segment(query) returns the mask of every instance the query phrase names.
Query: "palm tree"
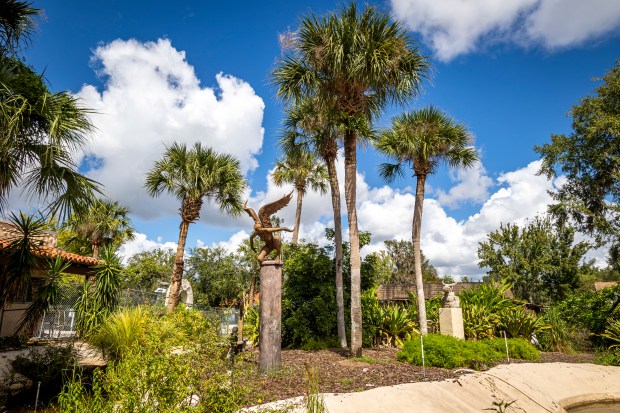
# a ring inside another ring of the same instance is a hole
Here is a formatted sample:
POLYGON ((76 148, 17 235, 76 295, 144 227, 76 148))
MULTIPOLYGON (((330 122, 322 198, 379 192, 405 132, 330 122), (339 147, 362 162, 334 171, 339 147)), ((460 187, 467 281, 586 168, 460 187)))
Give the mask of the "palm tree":
POLYGON ((287 152, 284 159, 277 161, 275 169, 272 176, 273 181, 277 186, 281 186, 287 183, 293 184, 297 194, 297 204, 294 229, 292 237, 292 244, 297 245, 299 230, 303 198, 308 187, 323 194, 326 192, 327 172, 325 166, 319 163, 314 155, 310 152, 297 147, 287 152))
POLYGON ((274 83, 278 88, 278 96, 286 101, 299 102, 309 96, 315 98, 321 105, 334 113, 344 129, 345 175, 345 197, 349 221, 351 278, 351 351, 353 355, 361 355, 362 337, 360 252, 356 205, 356 148, 360 124, 367 122, 390 102, 404 103, 416 95, 428 68, 427 60, 420 55, 413 41, 399 23, 392 21, 388 15, 371 6, 360 13, 354 2, 342 8, 339 13, 330 13, 325 16, 310 15, 301 19, 298 29, 285 55, 272 74, 274 83))
POLYGON ((34 21, 34 17, 41 15, 43 10, 31 7, 31 3, 22 1, 12 0, 0 0, 0 56, 13 52, 19 48, 21 43, 27 43, 36 26, 34 21))
POLYGON ((71 155, 83 146, 87 136, 94 128, 88 117, 90 111, 82 107, 78 99, 65 92, 50 93, 42 78, 15 55, 21 44, 26 43, 35 26, 34 17, 40 14, 41 10, 30 7, 31 3, 12 0, 0 0, 0 213, 6 205, 9 192, 15 187, 22 187, 31 198, 39 198, 50 202, 49 212, 61 217, 68 216, 71 211, 90 205, 99 189, 96 182, 77 172, 78 166, 71 155))
POLYGON ((410 113, 406 113, 393 119, 391 128, 383 133, 376 147, 382 152, 397 162, 393 164, 385 163, 380 166, 381 176, 389 182, 393 181, 396 177, 404 175, 402 168, 404 164, 410 164, 417 179, 412 232, 412 240, 414 252, 414 265, 417 293, 420 330, 421 334, 427 334, 427 326, 422 274, 422 266, 420 239, 420 234, 424 197, 424 187, 427 175, 434 173, 440 162, 445 162, 451 167, 472 167, 479 160, 477 150, 472 145, 472 137, 465 126, 457 122, 433 106, 410 113))
POLYGON ((341 348, 347 348, 347 340, 344 313, 344 295, 342 262, 343 254, 341 211, 341 200, 339 182, 336 167, 336 162, 338 154, 338 141, 340 137, 340 132, 336 124, 326 111, 321 111, 319 106, 311 99, 307 99, 286 110, 285 127, 285 133, 280 140, 280 144, 285 153, 300 147, 311 149, 321 158, 326 166, 330 187, 333 212, 335 249, 334 253, 337 314, 337 328, 339 341, 341 348))
POLYGON ((121 205, 116 201, 98 199, 92 206, 82 213, 73 214, 69 219, 66 226, 76 235, 68 240, 68 244, 76 243, 84 239, 90 245, 92 252, 92 257, 98 259, 100 248, 105 245, 114 245, 116 248, 126 241, 134 238, 134 229, 129 218, 130 210, 126 207, 121 205))
POLYGON ((184 249, 189 225, 198 219, 203 202, 203 198, 214 199, 222 211, 232 215, 238 215, 242 210, 241 196, 245 187, 245 181, 241 173, 238 160, 230 155, 217 153, 211 148, 203 148, 200 143, 196 143, 190 151, 184 144, 175 143, 167 147, 164 155, 147 174, 145 186, 148 193, 154 197, 166 192, 174 196, 181 201, 180 215, 181 221, 179 237, 167 306, 170 312, 175 308, 179 300, 179 293, 183 272, 183 261, 184 249))

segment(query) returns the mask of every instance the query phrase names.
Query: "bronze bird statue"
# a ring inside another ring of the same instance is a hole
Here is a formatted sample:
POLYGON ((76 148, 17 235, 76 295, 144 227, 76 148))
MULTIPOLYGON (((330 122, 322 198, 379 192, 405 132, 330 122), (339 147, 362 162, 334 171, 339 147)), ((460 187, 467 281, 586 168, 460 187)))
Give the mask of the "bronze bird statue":
POLYGON ((259 237, 265 244, 261 250, 257 257, 258 261, 262 263, 271 252, 275 250, 276 254, 275 261, 281 263, 281 238, 273 233, 283 231, 293 232, 293 229, 285 227, 273 227, 270 216, 286 206, 292 198, 292 192, 284 196, 278 200, 264 205, 260 208, 258 214, 251 208, 247 208, 247 200, 244 204, 244 209, 254 221, 253 232, 250 237, 250 246, 253 251, 257 252, 254 243, 254 238, 259 237))

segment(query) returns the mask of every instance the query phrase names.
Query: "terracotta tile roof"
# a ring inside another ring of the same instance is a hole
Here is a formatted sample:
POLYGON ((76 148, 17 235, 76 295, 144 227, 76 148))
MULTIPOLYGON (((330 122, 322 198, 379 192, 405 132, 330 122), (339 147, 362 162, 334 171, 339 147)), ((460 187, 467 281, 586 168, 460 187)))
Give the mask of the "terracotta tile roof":
MULTIPOLYGON (((42 257, 51 258, 55 258, 59 256, 64 260, 71 263, 92 266, 100 264, 100 260, 90 257, 86 257, 76 254, 67 252, 60 249, 44 245, 39 247, 36 253, 42 257)), ((6 248, 15 237, 4 232, 0 231, 0 249, 6 248)))

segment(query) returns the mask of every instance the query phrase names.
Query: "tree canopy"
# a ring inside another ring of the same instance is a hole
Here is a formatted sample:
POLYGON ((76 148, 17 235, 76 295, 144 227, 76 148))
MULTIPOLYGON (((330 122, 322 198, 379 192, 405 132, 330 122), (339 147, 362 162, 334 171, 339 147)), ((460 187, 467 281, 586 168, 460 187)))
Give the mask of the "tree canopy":
POLYGON ((488 279, 499 281, 508 281, 516 297, 538 304, 546 304, 563 298, 571 291, 579 286, 582 260, 590 246, 585 242, 574 242, 574 229, 566 225, 560 226, 554 224, 549 217, 537 217, 522 227, 515 224, 502 225, 500 229, 488 235, 487 241, 480 243, 478 251, 479 263, 480 268, 488 267, 488 279))
POLYGON ((573 119, 572 124, 573 131, 570 135, 556 134, 551 135, 551 142, 534 148, 540 154, 543 160, 541 172, 552 178, 561 174, 566 178, 566 182, 551 194, 557 203, 550 207, 552 212, 561 219, 569 217, 574 220, 576 228, 596 237, 599 242, 611 241, 617 244, 620 240, 620 61, 601 79, 596 79, 603 82, 595 90, 595 94, 583 98, 569 112, 573 119))

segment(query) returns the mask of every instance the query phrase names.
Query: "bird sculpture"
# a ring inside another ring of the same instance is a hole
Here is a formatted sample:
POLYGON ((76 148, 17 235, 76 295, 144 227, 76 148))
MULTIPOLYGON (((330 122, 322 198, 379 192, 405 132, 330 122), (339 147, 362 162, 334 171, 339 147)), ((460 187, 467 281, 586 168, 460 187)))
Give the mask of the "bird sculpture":
POLYGON ((264 262, 270 253, 275 250, 276 254, 275 261, 281 263, 281 240, 279 236, 274 233, 284 231, 293 232, 293 229, 282 227, 273 227, 271 220, 271 215, 283 208, 289 203, 292 198, 292 192, 284 196, 278 200, 264 205, 260 208, 258 214, 251 208, 247 207, 247 200, 244 204, 244 209, 254 221, 253 232, 250 237, 250 246, 253 251, 257 252, 254 243, 254 238, 259 237, 265 244, 258 255, 257 258, 260 263, 264 262))

